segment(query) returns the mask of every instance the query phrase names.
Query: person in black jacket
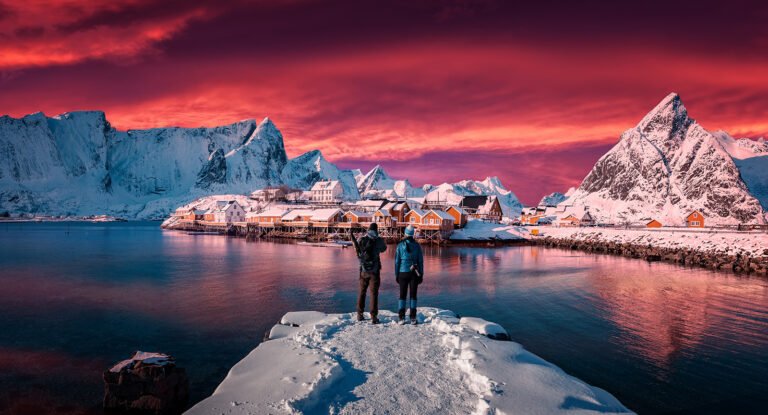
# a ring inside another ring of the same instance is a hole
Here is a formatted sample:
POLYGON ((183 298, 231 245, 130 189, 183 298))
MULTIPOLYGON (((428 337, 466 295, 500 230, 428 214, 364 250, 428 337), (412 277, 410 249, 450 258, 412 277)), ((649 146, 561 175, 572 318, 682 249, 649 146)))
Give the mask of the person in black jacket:
POLYGON ((357 304, 357 321, 364 321, 363 313, 365 306, 366 296, 369 286, 371 291, 371 320, 373 324, 379 324, 378 313, 378 293, 380 285, 380 277, 381 265, 380 254, 386 250, 386 243, 378 234, 378 227, 376 223, 371 223, 367 232, 364 236, 357 240, 351 230, 351 238, 354 245, 360 262, 359 283, 359 292, 357 304))

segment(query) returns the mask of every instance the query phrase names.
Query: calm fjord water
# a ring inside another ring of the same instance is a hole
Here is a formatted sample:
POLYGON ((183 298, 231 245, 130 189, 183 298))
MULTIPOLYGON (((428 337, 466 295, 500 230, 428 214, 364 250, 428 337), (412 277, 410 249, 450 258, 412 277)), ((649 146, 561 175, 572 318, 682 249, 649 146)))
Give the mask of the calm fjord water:
MULTIPOLYGON (((1 223, 0 228, 0 413, 98 413, 102 390, 101 371, 136 350, 159 351, 173 354, 190 375, 193 402, 210 394, 232 366, 258 344, 264 334, 286 311, 311 309, 332 312, 352 312, 357 289, 356 262, 353 250, 311 247, 214 236, 193 236, 159 229, 158 223, 1 223)), ((498 322, 509 331, 514 340, 573 375, 613 393, 627 406, 640 413, 762 413, 768 405, 768 279, 725 274, 664 264, 537 247, 479 248, 426 248, 425 282, 420 289, 420 303, 498 322)), ((380 305, 386 310, 397 306, 390 249, 385 254, 380 305)))

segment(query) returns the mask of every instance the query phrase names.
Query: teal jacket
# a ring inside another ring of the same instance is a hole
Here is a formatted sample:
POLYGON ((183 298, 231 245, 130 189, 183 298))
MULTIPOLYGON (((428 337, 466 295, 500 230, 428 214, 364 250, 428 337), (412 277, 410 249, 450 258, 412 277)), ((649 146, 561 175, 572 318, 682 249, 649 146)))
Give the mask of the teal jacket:
POLYGON ((396 278, 401 273, 403 273, 411 271, 411 265, 415 265, 419 272, 419 274, 423 276, 423 256, 421 247, 416 241, 411 238, 406 238, 398 244, 395 255, 395 270, 396 278))

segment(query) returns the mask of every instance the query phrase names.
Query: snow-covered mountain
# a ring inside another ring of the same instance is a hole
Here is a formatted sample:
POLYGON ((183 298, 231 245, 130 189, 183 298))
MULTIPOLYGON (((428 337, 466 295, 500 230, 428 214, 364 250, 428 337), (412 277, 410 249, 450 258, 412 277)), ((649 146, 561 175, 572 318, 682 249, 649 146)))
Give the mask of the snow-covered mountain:
POLYGON ((425 193, 420 189, 413 187, 407 179, 403 180, 395 180, 388 175, 380 165, 377 165, 364 175, 357 170, 356 182, 359 193, 364 198, 389 198, 422 197, 425 193))
POLYGON ((594 217, 601 221, 611 222, 638 221, 653 218, 667 224, 681 224, 688 213, 698 209, 706 216, 708 224, 760 223, 764 221, 761 204, 749 191, 740 174, 739 168, 716 136, 706 130, 694 120, 688 117, 687 111, 677 94, 672 93, 665 98, 633 128, 624 132, 617 144, 600 159, 565 204, 577 206, 587 206, 594 217))
POLYGON ((309 188, 315 179, 341 179, 353 193, 352 172, 340 171, 317 154, 308 154, 288 162, 281 133, 267 117, 260 124, 253 120, 245 120, 231 125, 209 128, 165 128, 119 131, 111 127, 102 111, 81 111, 50 117, 37 113, 20 118, 0 117, 0 211, 54 215, 78 215, 107 214, 127 218, 161 218, 178 206, 205 195, 230 193, 245 194, 262 187, 283 184, 284 179, 296 187, 309 188))
POLYGON ((509 217, 514 217, 520 214, 523 206, 514 193, 505 188, 498 177, 488 177, 482 181, 470 180, 464 180, 454 183, 444 183, 437 186, 425 186, 426 193, 425 200, 432 201, 443 201, 450 204, 459 204, 463 196, 480 195, 494 195, 498 197, 504 216, 509 217))
POLYGON ((554 192, 542 197, 538 205, 539 206, 556 206, 561 203, 569 197, 564 194, 558 192, 554 192))
POLYGON ((470 180, 464 180, 454 183, 445 183, 435 186, 427 184, 420 188, 413 187, 408 180, 397 180, 389 176, 381 166, 377 165, 366 174, 358 173, 357 178, 358 189, 362 197, 367 198, 424 198, 428 200, 445 202, 449 204, 459 204, 463 196, 480 195, 494 195, 498 197, 505 216, 514 217, 520 213, 522 206, 514 193, 505 188, 497 177, 488 177, 482 181, 470 180))
POLYGON ((354 172, 350 170, 341 170, 325 159, 319 150, 313 150, 288 161, 281 174, 282 182, 294 188, 310 189, 315 182, 322 180, 339 180, 342 184, 345 198, 349 200, 359 200, 359 194, 355 181, 354 172))

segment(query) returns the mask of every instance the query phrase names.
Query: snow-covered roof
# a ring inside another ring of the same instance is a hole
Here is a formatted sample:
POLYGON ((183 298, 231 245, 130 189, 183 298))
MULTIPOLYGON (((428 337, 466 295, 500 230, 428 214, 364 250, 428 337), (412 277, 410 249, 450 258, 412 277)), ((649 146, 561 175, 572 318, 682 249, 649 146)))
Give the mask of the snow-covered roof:
POLYGON ((423 217, 427 212, 427 211, 417 208, 413 208, 407 213, 409 214, 413 213, 419 216, 419 217, 423 217))
POLYGON ((255 215, 255 217, 281 217, 285 215, 289 210, 276 207, 272 207, 267 209, 262 212, 255 215))
POLYGON ((341 210, 337 208, 330 209, 320 209, 314 210, 311 219, 313 221, 326 221, 330 219, 341 212, 341 210))
POLYGON ((466 215, 466 213, 464 209, 462 207, 458 206, 449 206, 448 209, 453 209, 457 211, 460 215, 466 215))
POLYGON ((387 217, 391 217, 391 215, 389 211, 384 208, 378 210, 373 214, 377 214, 381 216, 387 217))
POLYGON ((481 214, 486 214, 490 213, 492 208, 497 200, 496 196, 490 195, 492 196, 487 196, 486 203, 478 208, 477 212, 481 214))
POLYGON ((439 217, 444 220, 448 220, 453 221, 455 220, 453 216, 444 211, 438 210, 430 210, 431 213, 433 213, 439 217))
POLYGON ((346 214, 350 214, 355 216, 359 218, 369 218, 373 215, 370 212, 354 210, 350 210, 344 213, 346 214))
POLYGON ((311 217, 315 212, 311 209, 295 209, 284 214, 281 218, 285 221, 291 221, 295 220, 299 217, 303 217, 307 216, 311 217))
POLYGON ((373 208, 377 209, 382 207, 382 205, 387 202, 384 200, 372 200, 368 199, 366 200, 360 200, 355 202, 354 205, 360 207, 364 207, 373 208))
POLYGON ((335 187, 340 185, 340 182, 337 180, 333 180, 329 181, 319 181, 314 184, 311 189, 311 191, 315 191, 331 189, 335 188, 335 187))

